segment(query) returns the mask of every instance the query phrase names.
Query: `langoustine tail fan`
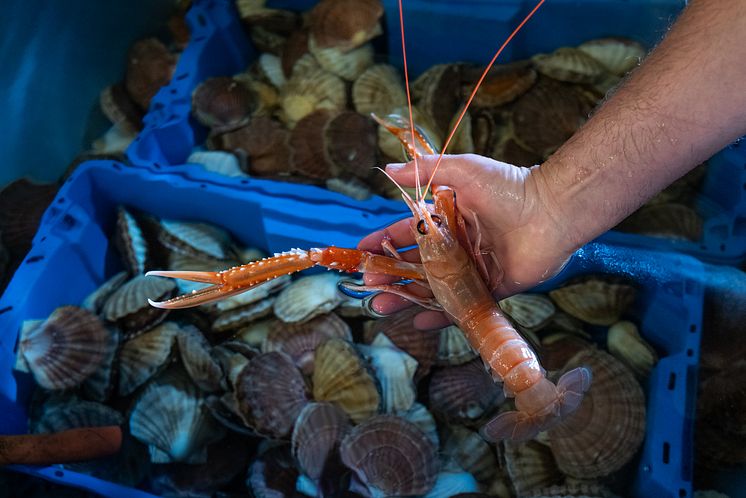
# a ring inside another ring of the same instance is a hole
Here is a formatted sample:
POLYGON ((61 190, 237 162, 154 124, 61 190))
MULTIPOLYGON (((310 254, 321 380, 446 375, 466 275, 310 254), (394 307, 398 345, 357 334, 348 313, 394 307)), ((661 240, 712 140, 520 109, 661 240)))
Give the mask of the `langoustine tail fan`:
MULTIPOLYGON (((383 246, 388 255, 379 255, 364 251, 331 247, 305 250, 297 249, 220 272, 152 271, 149 275, 177 278, 212 284, 204 289, 163 302, 150 302, 153 306, 165 308, 181 308, 201 305, 243 292, 274 278, 316 266, 348 272, 380 273, 414 281, 432 292, 433 298, 418 297, 397 285, 363 286, 358 289, 393 292, 427 308, 442 310, 459 326, 495 377, 502 380, 506 393, 515 398, 516 410, 501 413, 482 428, 481 434, 488 440, 510 439, 526 440, 549 428, 577 409, 592 380, 588 368, 579 367, 564 374, 556 384, 548 380, 534 352, 501 312, 485 283, 484 272, 485 265, 478 247, 473 247, 465 228, 464 220, 456 208, 454 191, 448 187, 431 185, 435 172, 459 124, 485 76, 507 44, 545 1, 541 0, 507 39, 487 66, 444 144, 430 180, 424 190, 424 194, 432 187, 434 203, 429 206, 419 184, 415 200, 402 189, 402 195, 414 218, 412 229, 423 262, 413 263, 403 261, 392 246, 383 246)), ((416 169, 418 155, 435 153, 435 149, 413 123, 409 88, 401 0, 399 6, 409 118, 397 117, 393 123, 373 116, 376 120, 399 138, 409 156, 414 159, 416 169)))

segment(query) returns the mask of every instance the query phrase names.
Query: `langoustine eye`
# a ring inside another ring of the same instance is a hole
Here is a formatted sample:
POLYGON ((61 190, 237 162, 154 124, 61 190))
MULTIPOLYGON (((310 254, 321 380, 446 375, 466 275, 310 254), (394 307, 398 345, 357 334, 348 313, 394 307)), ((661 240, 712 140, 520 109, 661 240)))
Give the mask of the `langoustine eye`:
MULTIPOLYGON (((417 227, 418 232, 423 235, 427 235, 428 231, 427 225, 424 219, 423 219, 418 222, 417 227)), ((431 215, 432 220, 436 226, 440 227, 442 223, 442 218, 438 215, 431 215)))

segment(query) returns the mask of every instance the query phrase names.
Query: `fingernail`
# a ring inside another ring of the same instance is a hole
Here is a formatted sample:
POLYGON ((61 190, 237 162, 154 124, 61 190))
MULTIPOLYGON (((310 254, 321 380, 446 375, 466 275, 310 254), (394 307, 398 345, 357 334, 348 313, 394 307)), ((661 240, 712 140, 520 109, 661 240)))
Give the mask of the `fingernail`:
POLYGON ((388 164, 386 167, 386 171, 389 172, 396 172, 402 169, 405 165, 405 163, 391 163, 393 164, 388 164))

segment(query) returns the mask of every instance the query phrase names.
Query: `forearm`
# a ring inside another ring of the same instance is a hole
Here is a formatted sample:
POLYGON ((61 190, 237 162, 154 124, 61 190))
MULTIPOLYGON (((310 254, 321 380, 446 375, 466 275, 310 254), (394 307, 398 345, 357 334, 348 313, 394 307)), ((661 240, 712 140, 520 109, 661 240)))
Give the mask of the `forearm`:
POLYGON ((746 0, 693 0, 665 39, 619 89, 566 144, 532 173, 551 222, 565 232, 568 245, 574 249, 611 228, 662 189, 738 137, 746 132, 746 0))

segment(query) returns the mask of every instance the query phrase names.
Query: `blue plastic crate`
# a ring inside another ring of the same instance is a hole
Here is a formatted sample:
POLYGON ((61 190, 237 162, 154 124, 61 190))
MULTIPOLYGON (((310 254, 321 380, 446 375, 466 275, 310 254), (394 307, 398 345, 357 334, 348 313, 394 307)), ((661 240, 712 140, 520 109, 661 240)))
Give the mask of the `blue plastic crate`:
MULTIPOLYGON (((60 305, 81 303, 84 297, 122 267, 117 254, 109 242, 115 227, 116 207, 121 204, 163 217, 199 220, 225 227, 240 241, 273 252, 291 248, 330 245, 353 247, 362 236, 398 218, 397 213, 382 214, 331 202, 309 203, 264 191, 252 181, 242 180, 232 183, 201 181, 189 177, 190 169, 176 168, 156 174, 141 168, 127 167, 115 162, 97 161, 84 164, 71 175, 46 213, 31 250, 0 300, 0 419, 3 433, 26 432, 26 408, 33 384, 29 375, 12 371, 19 327, 23 320, 44 318, 60 305)), ((577 252, 563 272, 538 290, 546 290, 578 274, 603 272, 633 278, 642 288, 632 313, 647 338, 662 354, 646 386, 648 397, 648 432, 634 487, 634 496, 691 497, 692 431, 702 307, 702 266, 697 260, 686 256, 653 253, 638 249, 592 244, 577 252)), ((55 467, 15 467, 19 470, 69 485, 81 487, 110 496, 136 496, 130 489, 55 467)))

